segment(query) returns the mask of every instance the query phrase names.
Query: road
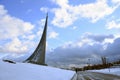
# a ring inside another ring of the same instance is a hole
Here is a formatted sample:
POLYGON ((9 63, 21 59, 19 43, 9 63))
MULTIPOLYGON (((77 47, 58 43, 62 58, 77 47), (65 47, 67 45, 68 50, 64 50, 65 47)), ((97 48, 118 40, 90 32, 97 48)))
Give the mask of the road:
POLYGON ((100 73, 94 72, 80 71, 76 73, 78 74, 74 76, 75 77, 71 79, 73 80, 120 80, 120 76, 109 74, 100 73))

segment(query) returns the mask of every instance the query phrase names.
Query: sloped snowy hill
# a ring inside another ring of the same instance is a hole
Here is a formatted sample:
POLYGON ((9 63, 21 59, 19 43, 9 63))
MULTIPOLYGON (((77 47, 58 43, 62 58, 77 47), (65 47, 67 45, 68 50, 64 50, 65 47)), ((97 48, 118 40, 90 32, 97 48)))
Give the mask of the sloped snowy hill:
POLYGON ((6 62, 4 62, 0 60, 0 80, 71 80, 71 79, 75 73, 75 72, 67 70, 60 69, 46 66, 37 65, 26 63, 18 63, 14 64, 6 62))

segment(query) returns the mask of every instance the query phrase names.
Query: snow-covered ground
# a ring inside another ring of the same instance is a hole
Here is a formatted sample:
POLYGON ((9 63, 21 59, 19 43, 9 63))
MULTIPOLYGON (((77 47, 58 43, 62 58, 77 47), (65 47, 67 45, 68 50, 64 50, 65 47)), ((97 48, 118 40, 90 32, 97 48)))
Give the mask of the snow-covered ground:
POLYGON ((37 65, 26 63, 18 63, 14 64, 6 62, 4 62, 0 60, 0 80, 71 80, 71 79, 75 73, 75 72, 67 70, 60 69, 46 66, 37 65))
POLYGON ((90 70, 88 71, 97 72, 104 73, 117 75, 120 76, 120 68, 106 68, 106 69, 94 70, 90 70))

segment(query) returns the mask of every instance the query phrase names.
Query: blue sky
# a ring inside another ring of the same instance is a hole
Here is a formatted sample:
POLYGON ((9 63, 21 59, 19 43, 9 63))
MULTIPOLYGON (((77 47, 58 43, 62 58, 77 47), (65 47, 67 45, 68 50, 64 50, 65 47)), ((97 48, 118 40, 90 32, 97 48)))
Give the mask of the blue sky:
POLYGON ((54 64, 51 62, 59 60, 57 64, 64 64, 66 62, 70 64, 71 65, 78 64, 78 62, 83 63, 89 58, 93 58, 97 59, 99 57, 104 56, 108 57, 109 56, 118 56, 119 54, 119 45, 115 45, 120 43, 120 39, 119 41, 120 35, 119 33, 120 29, 120 16, 119 18, 120 10, 120 0, 35 0, 37 1, 29 0, 0 0, 0 32, 0 56, 2 57, 8 55, 14 56, 14 57, 26 54, 29 54, 33 52, 37 45, 41 36, 44 25, 46 15, 47 11, 49 16, 48 22, 48 26, 47 45, 47 55, 49 62, 47 63, 54 64), (64 60, 64 63, 63 62, 62 60, 64 60), (50 57, 53 56, 55 57, 50 57))

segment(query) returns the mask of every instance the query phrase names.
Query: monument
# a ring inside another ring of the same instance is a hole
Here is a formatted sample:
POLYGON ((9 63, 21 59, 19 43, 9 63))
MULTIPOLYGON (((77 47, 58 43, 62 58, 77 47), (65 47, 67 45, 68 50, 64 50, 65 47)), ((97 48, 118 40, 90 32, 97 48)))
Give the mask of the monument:
POLYGON ((24 61, 25 62, 36 64, 43 65, 47 65, 45 64, 45 60, 46 46, 46 41, 47 29, 48 15, 49 14, 47 14, 44 28, 42 36, 40 41, 37 47, 31 56, 24 61))

